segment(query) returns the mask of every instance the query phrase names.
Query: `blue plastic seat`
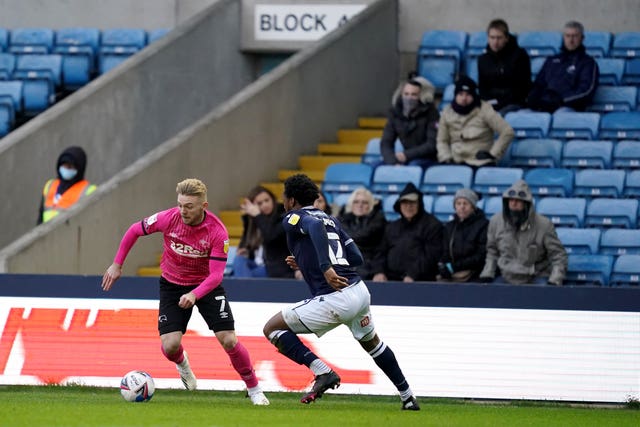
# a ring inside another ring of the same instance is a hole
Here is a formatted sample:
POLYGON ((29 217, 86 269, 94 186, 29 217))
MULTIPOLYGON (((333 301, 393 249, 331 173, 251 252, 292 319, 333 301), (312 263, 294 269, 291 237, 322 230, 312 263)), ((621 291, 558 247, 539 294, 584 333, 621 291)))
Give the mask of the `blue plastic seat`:
POLYGON ((638 286, 640 283, 640 255, 628 254, 630 255, 622 255, 618 256, 614 264, 611 275, 610 284, 612 286, 638 286))
POLYGON ((17 28, 12 30, 10 39, 9 52, 16 54, 47 54, 52 52, 54 41, 54 31, 49 28, 17 28))
POLYGON ((99 50, 99 70, 100 74, 104 74, 118 65, 132 55, 136 53, 145 47, 147 43, 147 35, 145 30, 141 29, 107 29, 102 32, 102 37, 101 46, 99 50))
POLYGON ((556 227, 566 227, 579 228, 583 226, 586 210, 586 199, 582 198, 569 198, 545 197, 540 199, 536 206, 536 211, 548 217, 556 227))
POLYGON ((363 187, 368 188, 371 184, 371 180, 373 169, 370 165, 361 163, 335 163, 328 166, 326 170, 322 186, 322 190, 327 193, 334 195, 338 193, 349 193, 358 188, 363 187))
MULTIPOLYGON (((373 138, 368 141, 364 152, 361 157, 361 162, 370 165, 374 168, 383 163, 383 158, 381 153, 380 138, 373 138)), ((395 152, 403 152, 403 147, 400 141, 396 139, 395 144, 395 152)))
POLYGON ((16 115, 22 112, 23 96, 22 97, 23 85, 23 81, 0 81, 0 137, 1 137, 9 133, 14 127, 16 120, 16 115))
POLYGON ((599 113, 590 112, 557 112, 553 114, 551 128, 549 132, 549 137, 565 139, 596 139, 598 136, 600 117, 599 113))
POLYGON ((225 277, 232 276, 233 272, 233 264, 237 251, 237 246, 229 246, 227 254, 227 259, 223 274, 225 277))
POLYGON ((9 53, 0 53, 0 80, 10 80, 12 76, 13 72, 15 68, 15 64, 16 60, 14 55, 9 53))
POLYGON ((621 197, 623 193, 625 178, 625 171, 608 169, 603 170, 599 169, 583 169, 577 171, 575 175, 574 188, 573 192, 574 196, 583 197, 609 197, 614 198, 621 197))
POLYGON ((533 195, 537 197, 567 197, 571 196, 573 191, 574 174, 573 170, 561 168, 542 168, 540 169, 530 169, 525 175, 525 180, 528 184, 533 195))
POLYGON ((84 85, 90 81, 92 75, 95 71, 95 63, 100 41, 100 31, 95 28, 65 28, 57 31, 55 43, 54 52, 63 56, 63 84, 66 89, 76 89, 84 85))
POLYGON ((160 39, 170 32, 170 30, 168 29, 157 29, 149 31, 147 44, 150 44, 160 39))
POLYGON ((631 111, 636 109, 638 94, 638 88, 634 86, 599 86, 596 90, 594 97, 591 104, 588 108, 588 110, 602 113, 606 112, 621 111, 631 111))
POLYGON ((4 28, 0 28, 0 52, 7 52, 9 43, 9 32, 4 28))
POLYGON ((640 32, 621 32, 615 34, 610 52, 610 57, 620 57, 625 58, 640 57, 640 32))
POLYGON ((514 112, 506 113, 505 119, 511 126, 514 130, 516 138, 543 138, 547 137, 551 124, 552 117, 550 113, 543 112, 521 111, 514 112))
POLYGON ((570 254, 568 258, 568 267, 565 280, 565 284, 572 285, 584 285, 609 286, 609 280, 613 266, 613 257, 606 255, 576 255, 570 254))
POLYGON ((632 171, 628 171, 626 175, 625 186, 623 194, 624 197, 636 198, 640 198, 640 170, 634 170, 632 171))
POLYGON ((419 57, 418 61, 418 74, 431 82, 437 89, 441 91, 448 85, 454 83, 459 73, 459 65, 457 61, 450 57, 419 57))
POLYGON ((434 196, 430 195, 423 195, 423 198, 422 198, 425 211, 429 213, 433 213, 434 201, 435 200, 434 196))
POLYGON ((477 192, 486 196, 495 195, 500 195, 516 181, 522 178, 524 174, 523 169, 519 168, 485 167, 481 167, 476 171, 474 180, 473 189, 477 192))
POLYGON ((511 167, 533 168, 550 168, 559 167, 561 161, 563 146, 562 141, 555 139, 524 139, 515 141, 511 145, 511 167))
POLYGON ((475 82, 479 82, 478 59, 477 57, 467 57, 464 61, 464 66, 465 74, 469 77, 475 82))
POLYGON ((535 58, 531 58, 530 63, 531 61, 531 67, 532 81, 535 81, 536 78, 543 66, 545 61, 546 61, 546 57, 533 57, 535 58))
POLYGON ((439 220, 444 223, 452 220, 455 213, 454 202, 454 195, 446 194, 437 197, 434 202, 433 206, 433 210, 432 214, 439 220))
POLYGON ((462 31, 436 30, 424 32, 418 51, 418 73, 426 78, 433 83, 435 87, 441 90, 448 84, 453 83, 460 69, 461 59, 466 46, 467 37, 467 33, 462 31))
POLYGON ((562 43, 562 33, 558 31, 525 31, 518 34, 518 44, 525 49, 531 58, 549 56, 558 53, 562 43))
POLYGON ((439 194, 453 194, 458 190, 462 188, 471 188, 473 177, 473 169, 465 165, 435 165, 430 167, 425 171, 420 188, 424 193, 439 194))
POLYGON ((444 89, 443 94, 441 101, 439 105, 439 109, 440 111, 444 110, 445 107, 451 104, 451 103, 454 99, 455 95, 454 96, 455 90, 455 84, 452 83, 447 85, 444 89))
POLYGON ((585 31, 583 43, 588 54, 594 57, 605 57, 609 56, 609 53, 613 36, 611 32, 599 31, 585 31))
POLYGON ((469 35, 465 55, 467 58, 472 57, 477 57, 481 55, 486 51, 486 47, 488 43, 487 32, 485 31, 477 31, 469 33, 469 35))
POLYGON ((640 145, 638 141, 624 140, 625 141, 620 141, 615 144, 612 157, 612 168, 631 169, 636 169, 640 168, 640 145))
POLYGON ((480 200, 485 200, 484 205, 482 208, 485 213, 486 217, 489 218, 497 213, 502 212, 503 204, 503 200, 501 196, 492 196, 485 199, 480 200))
POLYGON ((585 227, 596 227, 605 228, 614 227, 631 229, 636 227, 637 223, 638 209, 638 200, 632 199, 607 199, 600 198, 591 200, 588 204, 585 219, 585 227))
POLYGON ((600 249, 600 253, 607 255, 640 254, 640 230, 637 229, 633 230, 617 228, 611 228, 605 230, 602 234, 600 249))
POLYGON ((640 111, 634 111, 630 112, 615 112, 604 114, 601 119, 599 136, 603 139, 640 139, 640 111))
POLYGON ((604 169, 609 169, 611 166, 614 143, 611 141, 570 140, 563 146, 562 161, 562 167, 569 168, 581 168, 604 169))
POLYGON ((625 66, 625 60, 620 58, 595 58, 599 69, 599 85, 617 85, 621 84, 625 66))
POLYGON ((423 173, 421 166, 407 166, 385 165, 379 165, 374 172, 370 188, 373 193, 382 195, 389 193, 397 193, 401 192, 408 182, 412 182, 419 189, 423 173))
POLYGON ((56 54, 44 55, 34 55, 20 55, 17 60, 16 68, 13 75, 14 79, 22 80, 24 82, 23 91, 23 103, 25 114, 36 114, 45 110, 52 105, 55 101, 56 88, 60 86, 62 73, 62 57, 56 54))
POLYGON ((625 61, 625 70, 623 74, 622 80, 622 84, 627 85, 640 85, 640 58, 627 58, 625 61))
POLYGON ((399 196, 399 194, 389 194, 384 196, 382 200, 383 205, 383 212, 387 221, 393 221, 400 218, 400 214, 395 211, 393 207, 399 196))
POLYGON ((597 228, 579 228, 557 227, 556 230, 558 237, 568 254, 598 254, 600 249, 601 231, 597 228))

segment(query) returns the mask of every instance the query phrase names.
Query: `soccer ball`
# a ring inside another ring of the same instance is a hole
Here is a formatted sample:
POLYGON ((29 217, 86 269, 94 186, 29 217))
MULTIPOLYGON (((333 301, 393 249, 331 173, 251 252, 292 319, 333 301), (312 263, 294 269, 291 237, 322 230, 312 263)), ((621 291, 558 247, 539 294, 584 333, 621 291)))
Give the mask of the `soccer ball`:
POLYGON ((155 389, 154 379, 146 372, 138 370, 134 370, 129 372, 121 379, 120 390, 122 396, 126 401, 133 402, 145 402, 150 400, 153 396, 155 389))

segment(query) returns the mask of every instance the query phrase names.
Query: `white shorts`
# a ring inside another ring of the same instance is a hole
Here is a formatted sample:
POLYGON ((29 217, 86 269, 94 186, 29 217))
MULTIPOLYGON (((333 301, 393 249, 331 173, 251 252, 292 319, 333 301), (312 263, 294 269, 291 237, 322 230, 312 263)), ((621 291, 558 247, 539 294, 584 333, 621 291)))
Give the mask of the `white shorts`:
POLYGON ((320 337, 343 323, 350 329, 355 339, 359 341, 372 339, 375 332, 370 310, 370 294, 364 282, 360 281, 338 292, 319 296, 296 303, 283 309, 282 314, 285 321, 291 330, 297 334, 313 333, 320 337))

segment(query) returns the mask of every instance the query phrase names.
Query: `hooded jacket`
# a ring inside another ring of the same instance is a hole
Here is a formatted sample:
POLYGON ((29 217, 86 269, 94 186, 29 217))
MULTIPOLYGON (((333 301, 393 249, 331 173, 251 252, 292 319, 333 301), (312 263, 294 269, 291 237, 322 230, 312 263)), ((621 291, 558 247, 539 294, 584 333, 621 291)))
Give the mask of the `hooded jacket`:
POLYGON ((530 59, 525 49, 520 47, 515 36, 510 34, 507 42, 503 48, 497 52, 492 51, 488 44, 485 53, 478 58, 478 74, 480 99, 488 101, 495 100, 496 103, 491 102, 495 110, 499 110, 508 105, 519 105, 524 106, 531 86, 531 68, 530 59))
POLYGON ((438 272, 437 263, 442 253, 443 226, 437 218, 425 211, 423 201, 423 195, 413 183, 409 183, 400 194, 398 199, 394 205, 394 210, 401 214, 401 218, 387 224, 383 238, 372 264, 373 274, 384 273, 389 280, 399 281, 408 276, 417 281, 434 281, 438 272), (402 196, 413 193, 418 195, 418 212, 410 221, 402 216, 400 205, 402 196))
POLYGON ((396 164, 395 149, 395 142, 398 138, 402 144, 408 162, 415 159, 430 159, 435 162, 437 157, 436 144, 437 127, 439 118, 439 112, 433 103, 435 88, 429 81, 421 77, 415 77, 413 80, 421 84, 420 101, 417 107, 407 117, 403 114, 402 91, 406 82, 401 84, 396 90, 392 98, 392 106, 388 114, 388 118, 384 128, 380 143, 384 164, 396 164))
POLYGON ((599 71, 598 66, 594 58, 587 54, 584 44, 572 51, 567 51, 563 44, 560 53, 546 59, 542 68, 536 78, 531 91, 527 99, 527 105, 534 110, 553 112, 559 107, 566 106, 578 111, 584 111, 592 100, 599 82, 599 71))
POLYGON ((553 223, 547 217, 536 213, 532 194, 525 180, 519 180, 503 193, 503 210, 492 217, 489 224, 487 239, 487 255, 484 268, 480 275, 481 278, 494 278, 499 274, 508 282, 512 284, 523 284, 532 283, 537 277, 548 277, 548 283, 557 285, 561 285, 566 275, 568 259, 565 249, 557 236, 553 223), (508 205, 511 198, 525 201, 525 220, 519 227, 510 212, 508 205))
POLYGON ((454 272, 468 270, 472 271, 471 280, 477 279, 484 266, 486 255, 487 231, 489 222, 481 209, 476 208, 472 214, 462 222, 457 215, 444 226, 443 250, 442 263, 451 263, 454 272))

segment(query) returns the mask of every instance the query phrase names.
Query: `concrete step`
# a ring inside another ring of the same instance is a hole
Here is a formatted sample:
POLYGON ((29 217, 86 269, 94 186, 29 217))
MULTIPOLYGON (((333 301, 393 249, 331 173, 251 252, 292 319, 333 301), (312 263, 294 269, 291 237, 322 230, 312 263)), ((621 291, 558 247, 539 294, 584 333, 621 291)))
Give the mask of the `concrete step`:
POLYGON ((279 170, 278 175, 278 180, 283 181, 289 177, 293 175, 302 173, 308 176, 315 182, 319 184, 323 182, 324 178, 324 170, 294 170, 282 169, 284 170, 279 170))
POLYGON ((341 144, 327 143, 323 143, 318 145, 318 153, 324 155, 361 155, 365 152, 366 144, 341 144))
POLYGON ((341 129, 337 131, 338 143, 341 144, 346 144, 350 145, 357 144, 366 145, 369 140, 373 138, 380 138, 382 135, 382 129, 341 129))
POLYGON ((366 129, 383 129, 386 123, 387 119, 384 117, 360 117, 358 120, 358 127, 366 129))
POLYGON ((330 155, 322 156, 318 155, 314 156, 310 155, 308 156, 299 156, 299 165, 302 170, 306 170, 323 171, 323 173, 330 164, 339 163, 361 163, 361 156, 328 156, 330 155))

